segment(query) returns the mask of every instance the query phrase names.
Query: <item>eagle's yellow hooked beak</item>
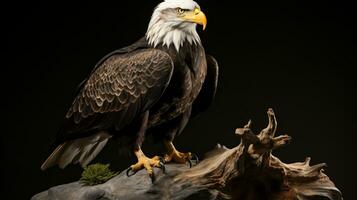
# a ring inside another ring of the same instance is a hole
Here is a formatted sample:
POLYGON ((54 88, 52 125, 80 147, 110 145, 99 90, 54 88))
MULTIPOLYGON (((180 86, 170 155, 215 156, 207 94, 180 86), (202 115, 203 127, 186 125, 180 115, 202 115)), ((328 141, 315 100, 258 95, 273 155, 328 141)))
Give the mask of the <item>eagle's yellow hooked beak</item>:
POLYGON ((207 20, 205 15, 199 8, 195 8, 194 11, 188 12, 183 16, 181 17, 185 20, 199 24, 203 26, 203 30, 205 30, 207 24, 207 20))

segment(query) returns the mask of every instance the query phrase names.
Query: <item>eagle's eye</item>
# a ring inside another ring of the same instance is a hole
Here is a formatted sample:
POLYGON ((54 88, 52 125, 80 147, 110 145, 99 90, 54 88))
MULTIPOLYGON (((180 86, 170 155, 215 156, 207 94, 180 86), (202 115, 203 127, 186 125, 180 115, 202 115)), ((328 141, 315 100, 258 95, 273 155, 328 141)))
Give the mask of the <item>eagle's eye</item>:
POLYGON ((177 13, 181 15, 185 13, 185 9, 179 8, 177 8, 177 13))

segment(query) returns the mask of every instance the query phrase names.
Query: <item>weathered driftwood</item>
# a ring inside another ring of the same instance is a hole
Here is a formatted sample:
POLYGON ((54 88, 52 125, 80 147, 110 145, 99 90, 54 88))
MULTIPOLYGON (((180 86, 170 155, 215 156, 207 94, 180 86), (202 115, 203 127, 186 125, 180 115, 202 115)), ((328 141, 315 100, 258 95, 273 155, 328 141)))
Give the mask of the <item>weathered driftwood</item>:
POLYGON ((286 145, 291 139, 289 135, 274 136, 277 128, 277 122, 273 110, 269 109, 267 113, 269 120, 268 126, 256 136, 251 130, 251 120, 242 128, 236 129, 236 134, 241 137, 241 143, 236 147, 231 149, 218 145, 216 149, 209 153, 205 159, 190 169, 183 165, 167 165, 167 174, 156 171, 157 181, 152 185, 144 170, 129 178, 123 173, 104 184, 90 187, 83 187, 77 182, 52 188, 33 197, 33 199, 66 199, 70 198, 81 199, 192 199, 242 199, 257 200, 266 199, 281 200, 329 199, 338 200, 343 199, 341 193, 323 172, 324 163, 310 166, 310 157, 303 162, 285 164, 271 154, 272 150, 286 145))

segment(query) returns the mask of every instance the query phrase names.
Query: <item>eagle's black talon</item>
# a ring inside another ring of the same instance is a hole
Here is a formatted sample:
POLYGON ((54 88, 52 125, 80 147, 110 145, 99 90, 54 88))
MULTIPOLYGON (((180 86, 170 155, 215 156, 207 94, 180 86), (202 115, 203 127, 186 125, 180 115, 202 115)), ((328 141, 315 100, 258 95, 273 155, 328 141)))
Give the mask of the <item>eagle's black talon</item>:
POLYGON ((190 169, 191 167, 192 169, 192 162, 189 158, 187 161, 188 161, 190 169))
POLYGON ((154 183, 156 179, 154 172, 151 174, 149 174, 150 178, 151 178, 151 182, 154 183))
POLYGON ((162 170, 163 174, 166 174, 166 170, 164 162, 160 161, 160 163, 158 164, 160 164, 159 168, 162 170))
POLYGON ((198 156, 196 154, 192 153, 191 156, 191 158, 188 158, 187 161, 189 164, 190 168, 192 168, 193 164, 191 159, 193 159, 195 161, 195 165, 197 165, 199 161, 198 156))
POLYGON ((127 177, 130 177, 136 174, 137 173, 133 171, 131 167, 129 167, 126 172, 127 177), (130 174, 131 170, 133 172, 134 173, 130 174))
POLYGON ((195 161, 196 166, 197 165, 199 161, 199 159, 197 155, 193 153, 192 156, 192 157, 195 161))
POLYGON ((165 161, 163 157, 159 156, 159 158, 160 162, 165 164, 165 161))

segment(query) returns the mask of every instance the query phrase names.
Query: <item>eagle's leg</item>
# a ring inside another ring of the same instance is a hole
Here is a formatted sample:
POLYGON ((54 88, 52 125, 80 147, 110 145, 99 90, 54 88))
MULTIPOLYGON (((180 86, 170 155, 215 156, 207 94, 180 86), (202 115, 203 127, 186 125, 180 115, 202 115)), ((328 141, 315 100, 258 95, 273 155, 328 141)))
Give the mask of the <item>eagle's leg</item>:
POLYGON ((184 153, 177 151, 175 147, 172 142, 172 141, 165 140, 164 143, 166 147, 167 151, 167 153, 164 157, 164 159, 165 163, 169 162, 184 163, 189 162, 191 168, 192 164, 191 160, 194 159, 196 160, 196 165, 198 161, 198 160, 197 156, 194 154, 190 152, 184 153))
POLYGON ((138 162, 130 167, 127 172, 127 175, 130 176, 130 171, 132 175, 142 169, 146 169, 147 173, 151 178, 153 182, 155 177, 153 169, 154 167, 161 168, 165 174, 165 171, 164 162, 162 158, 158 156, 152 157, 154 158, 149 158, 144 154, 140 148, 134 151, 134 152, 138 160, 138 162))
POLYGON ((170 127, 173 127, 173 129, 167 131, 164 141, 164 144, 167 150, 167 154, 164 157, 165 163, 168 162, 184 163, 188 162, 190 165, 190 167, 192 167, 192 163, 191 161, 193 158, 196 162, 197 165, 198 161, 198 156, 190 152, 184 153, 178 151, 173 144, 172 140, 173 141, 175 137, 175 135, 181 133, 184 128, 187 124, 190 118, 191 112, 191 107, 179 117, 174 120, 171 121, 170 127))
POLYGON ((127 176, 129 176, 133 175, 140 170, 145 168, 152 181, 156 180, 155 179, 154 172, 153 168, 156 167, 161 168, 165 174, 165 170, 164 161, 162 157, 156 156, 152 158, 148 158, 143 152, 141 149, 141 145, 143 141, 147 127, 149 112, 147 111, 143 116, 140 129, 139 128, 136 144, 134 148, 134 152, 138 160, 139 161, 135 164, 130 166, 128 170, 127 171, 127 176))

